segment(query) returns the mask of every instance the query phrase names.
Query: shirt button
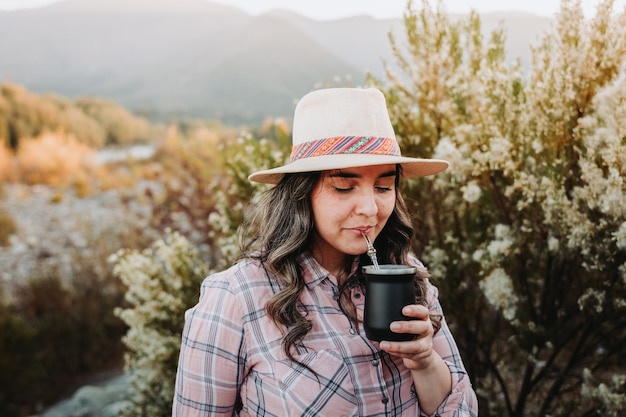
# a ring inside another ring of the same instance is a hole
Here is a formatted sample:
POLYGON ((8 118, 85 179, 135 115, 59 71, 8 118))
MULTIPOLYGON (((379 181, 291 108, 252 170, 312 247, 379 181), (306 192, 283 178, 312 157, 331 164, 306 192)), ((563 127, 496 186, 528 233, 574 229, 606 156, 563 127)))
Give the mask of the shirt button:
POLYGON ((351 335, 355 335, 356 333, 356 331, 352 328, 350 328, 349 332, 351 335))
POLYGON ((373 359, 375 360, 372 360, 371 365, 375 367, 378 366, 379 362, 377 359, 373 359))
POLYGON ((382 397, 381 401, 383 404, 387 404, 389 400, 389 398, 385 396, 383 397, 382 397))
POLYGON ((356 293, 354 296, 355 299, 360 299, 361 297, 361 293, 356 293))

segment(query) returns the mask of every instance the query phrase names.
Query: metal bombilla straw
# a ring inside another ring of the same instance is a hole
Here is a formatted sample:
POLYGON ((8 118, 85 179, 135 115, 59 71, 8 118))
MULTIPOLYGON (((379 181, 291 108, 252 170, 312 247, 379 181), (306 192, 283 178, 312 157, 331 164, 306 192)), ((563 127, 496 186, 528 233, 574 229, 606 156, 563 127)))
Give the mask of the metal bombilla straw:
POLYGON ((362 235, 366 242, 368 248, 367 253, 371 260, 375 269, 378 270, 380 269, 378 263, 377 259, 376 250, 366 234, 362 232, 362 235))

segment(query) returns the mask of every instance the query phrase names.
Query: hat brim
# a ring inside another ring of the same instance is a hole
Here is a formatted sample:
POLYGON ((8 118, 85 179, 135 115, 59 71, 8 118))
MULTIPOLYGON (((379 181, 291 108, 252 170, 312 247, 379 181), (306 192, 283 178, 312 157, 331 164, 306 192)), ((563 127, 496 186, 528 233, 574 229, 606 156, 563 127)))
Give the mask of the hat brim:
POLYGON ((402 166, 402 175, 406 178, 412 178, 433 175, 443 171, 450 165, 446 160, 432 159, 426 159, 386 155, 356 154, 338 154, 336 155, 326 155, 301 159, 277 168, 259 171, 251 174, 248 178, 250 181, 269 184, 278 184, 285 174, 291 173, 314 172, 374 165, 399 164, 402 166))

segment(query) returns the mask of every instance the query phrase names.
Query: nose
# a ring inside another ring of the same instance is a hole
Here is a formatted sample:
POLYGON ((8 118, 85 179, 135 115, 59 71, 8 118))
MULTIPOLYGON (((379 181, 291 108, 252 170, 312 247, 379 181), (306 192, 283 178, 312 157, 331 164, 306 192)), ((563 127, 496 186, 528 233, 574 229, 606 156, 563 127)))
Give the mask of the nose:
POLYGON ((373 190, 364 190, 358 195, 355 209, 355 213, 359 215, 364 215, 369 217, 374 216, 378 213, 378 205, 375 194, 373 190))

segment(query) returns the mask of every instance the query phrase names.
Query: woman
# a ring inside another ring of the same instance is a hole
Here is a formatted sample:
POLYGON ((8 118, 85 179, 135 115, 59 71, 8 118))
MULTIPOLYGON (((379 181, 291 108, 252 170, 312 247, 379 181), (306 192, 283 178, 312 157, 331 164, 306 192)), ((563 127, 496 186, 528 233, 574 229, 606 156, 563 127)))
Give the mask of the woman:
POLYGON ((449 166, 446 161, 401 157, 382 92, 375 89, 336 88, 315 91, 303 97, 296 106, 293 124, 293 146, 290 162, 281 167, 251 174, 249 180, 274 185, 266 194, 248 231, 249 239, 239 263, 204 280, 199 303, 187 312, 177 377, 172 416, 229 416, 235 412, 242 416, 477 416, 477 401, 455 343, 444 320, 435 287, 428 282, 429 275, 421 263, 409 253, 413 227, 397 185, 400 177, 416 177, 436 174, 449 166), (413 320, 393 322, 389 327, 393 332, 414 334, 414 340, 400 342, 367 340, 363 329, 364 283, 361 266, 368 264, 366 239, 374 242, 379 263, 412 265, 418 268, 415 304, 403 307, 403 314, 413 320))

